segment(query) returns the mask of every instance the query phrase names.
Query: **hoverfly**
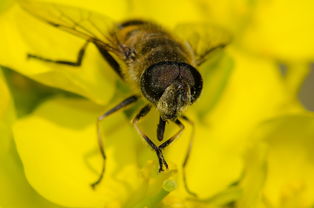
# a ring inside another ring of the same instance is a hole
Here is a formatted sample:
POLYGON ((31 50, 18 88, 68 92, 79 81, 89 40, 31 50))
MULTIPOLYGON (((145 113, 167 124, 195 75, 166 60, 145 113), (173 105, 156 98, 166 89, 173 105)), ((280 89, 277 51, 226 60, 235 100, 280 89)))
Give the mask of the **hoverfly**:
MULTIPOLYGON (((29 58, 36 59, 41 61, 79 67, 83 60, 88 44, 94 44, 104 59, 115 72, 121 80, 134 87, 134 94, 128 97, 102 115, 97 118, 97 128, 98 142, 103 161, 102 170, 97 180, 92 185, 93 189, 104 177, 106 156, 101 134, 100 124, 102 120, 115 112, 130 106, 142 98, 146 103, 132 119, 132 123, 137 131, 149 146, 155 151, 159 164, 159 173, 169 168, 162 151, 179 137, 185 127, 181 120, 185 121, 193 126, 193 122, 183 114, 184 110, 198 99, 201 93, 203 85, 202 77, 197 68, 201 66, 212 52, 225 47, 230 41, 229 35, 206 24, 202 25, 187 24, 179 26, 172 33, 155 23, 142 19, 131 19, 118 23, 113 23, 105 16, 85 10, 57 4, 19 0, 21 5, 28 13, 54 27, 87 40, 78 53, 76 61, 54 60, 28 53, 29 58), (157 108, 160 115, 159 122, 157 126, 157 138, 161 144, 157 145, 138 127, 138 122, 148 114, 152 107, 157 108), (165 141, 164 134, 167 122, 172 122, 179 127, 179 131, 165 141)), ((187 192, 194 195, 189 189, 186 181, 185 170, 190 154, 192 143, 192 136, 182 164, 184 185, 187 192)))

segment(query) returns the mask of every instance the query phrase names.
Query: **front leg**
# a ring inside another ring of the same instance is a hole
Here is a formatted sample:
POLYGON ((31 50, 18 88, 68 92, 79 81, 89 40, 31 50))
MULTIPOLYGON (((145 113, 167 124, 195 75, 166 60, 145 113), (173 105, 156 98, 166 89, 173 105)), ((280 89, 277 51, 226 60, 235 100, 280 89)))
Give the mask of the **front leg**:
POLYGON ((153 143, 153 142, 148 136, 144 134, 140 128, 138 127, 138 123, 140 120, 140 119, 144 117, 149 113, 151 109, 151 105, 147 105, 143 107, 134 118, 132 121, 133 124, 138 133, 140 134, 153 150, 155 151, 158 158, 159 164, 159 172, 160 172, 164 171, 163 167, 164 165, 166 169, 168 169, 168 165, 163 156, 161 149, 153 143))
MULTIPOLYGON (((181 118, 189 123, 192 127, 192 131, 189 142, 189 145, 184 157, 184 160, 182 164, 183 177, 183 181, 184 187, 187 193, 195 197, 197 197, 197 195, 193 192, 192 192, 187 183, 186 170, 186 166, 187 166, 190 155, 192 148, 194 136, 195 127, 193 122, 187 117, 183 115, 181 118)), ((160 149, 163 149, 170 145, 175 139, 179 137, 185 128, 185 127, 179 119, 178 119, 173 122, 180 128, 179 131, 159 146, 160 149)))
POLYGON ((185 127, 180 120, 177 119, 173 122, 180 128, 179 131, 167 140, 161 144, 159 146, 160 149, 163 149, 171 144, 174 140, 180 136, 185 128, 185 127))

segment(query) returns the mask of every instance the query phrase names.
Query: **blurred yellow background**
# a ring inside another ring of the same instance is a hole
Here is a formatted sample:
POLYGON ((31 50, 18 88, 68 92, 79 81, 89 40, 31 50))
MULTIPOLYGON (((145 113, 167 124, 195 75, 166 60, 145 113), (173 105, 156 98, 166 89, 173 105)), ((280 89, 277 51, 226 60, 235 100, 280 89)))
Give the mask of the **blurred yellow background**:
MULTIPOLYGON (((26 59, 26 53, 33 53, 53 59, 74 59, 84 40, 39 21, 21 8, 17 0, 0 0, 0 204, 1 208, 73 207, 142 208, 312 208, 314 204, 314 49, 314 1, 310 0, 147 0, 118 0, 112 1, 90 0, 48 0, 44 1, 68 6, 99 13, 112 19, 113 23, 132 18, 139 18, 155 21, 179 37, 184 34, 175 34, 177 25, 205 23, 221 28, 233 37, 231 42, 226 49, 215 52, 199 69, 203 77, 204 87, 201 98, 185 112, 195 123, 195 141, 186 171, 188 184, 199 197, 193 197, 187 193, 183 183, 182 164, 192 129, 185 121, 186 131, 164 151, 171 170, 159 174, 157 158, 130 124, 131 117, 143 101, 133 109, 118 113, 102 123, 108 160, 104 181, 95 192, 88 185, 96 179, 101 169, 102 159, 98 151, 96 136, 96 118, 104 111, 130 94, 132 90, 116 76, 94 46, 89 46, 82 66, 78 69, 26 59)), ((155 133, 159 114, 155 109, 140 125, 156 143, 155 133)), ((196 47, 205 48, 214 40, 207 37, 196 47)), ((168 125, 166 135, 172 135, 176 130, 175 125, 168 125)), ((18 0, 25 3, 43 1, 18 0)))

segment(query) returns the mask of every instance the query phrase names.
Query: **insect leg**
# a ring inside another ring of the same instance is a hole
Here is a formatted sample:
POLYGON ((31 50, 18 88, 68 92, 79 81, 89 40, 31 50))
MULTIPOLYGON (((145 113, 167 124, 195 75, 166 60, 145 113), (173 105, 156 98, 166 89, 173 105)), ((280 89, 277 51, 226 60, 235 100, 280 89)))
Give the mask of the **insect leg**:
POLYGON ((132 121, 133 124, 138 133, 142 136, 149 145, 156 153, 158 158, 159 164, 159 172, 162 172, 163 170, 163 166, 164 164, 167 169, 169 167, 164 159, 160 148, 153 143, 142 131, 137 124, 140 120, 142 118, 148 114, 151 109, 151 105, 145 105, 134 118, 132 121))
MULTIPOLYGON (((177 138, 178 138, 180 134, 181 134, 184 129, 184 125, 177 119, 174 123, 178 125, 180 128, 180 130, 174 135, 167 140, 165 142, 158 146, 158 149, 162 150, 163 149, 169 145, 171 143, 177 138)), ((167 169, 168 167, 168 166, 165 160, 164 159, 164 163, 166 167, 167 169)))
POLYGON ((103 178, 105 170, 105 166, 106 156, 103 143, 101 134, 100 123, 103 119, 117 111, 123 109, 123 108, 128 106, 133 103, 134 103, 138 100, 138 96, 134 95, 125 99, 117 105, 108 111, 103 114, 104 115, 99 116, 96 123, 97 127, 97 134, 99 149, 103 159, 103 164, 101 172, 99 178, 93 183, 91 185, 93 189, 100 183, 103 178))
POLYGON ((85 54, 86 49, 90 41, 87 40, 80 50, 79 51, 77 56, 77 60, 75 62, 71 61, 61 60, 54 60, 46 58, 32 54, 27 54, 27 58, 37 59, 38 60, 46 62, 55 63, 57 64, 68 65, 77 67, 81 66, 83 58, 85 54))
POLYGON ((194 122, 192 121, 187 117, 183 115, 181 118, 188 122, 191 126, 192 127, 192 131, 190 136, 189 145, 185 155, 184 160, 182 164, 183 183, 186 191, 187 193, 196 197, 197 197, 196 193, 192 192, 189 187, 187 183, 186 172, 186 167, 188 163, 190 156, 194 140, 195 128, 194 122))
POLYGON ((178 119, 174 121, 175 124, 179 126, 180 130, 174 135, 167 140, 163 143, 160 145, 159 146, 159 147, 161 150, 168 146, 169 145, 177 138, 178 138, 185 128, 183 124, 178 120, 178 119))
POLYGON ((123 79, 123 76, 122 71, 120 65, 117 61, 108 51, 104 46, 96 42, 95 45, 103 57, 106 61, 111 67, 118 75, 119 77, 123 79))
POLYGON ((165 127, 166 121, 164 121, 160 116, 160 118, 157 129, 157 137, 159 141, 162 141, 164 136, 165 127))

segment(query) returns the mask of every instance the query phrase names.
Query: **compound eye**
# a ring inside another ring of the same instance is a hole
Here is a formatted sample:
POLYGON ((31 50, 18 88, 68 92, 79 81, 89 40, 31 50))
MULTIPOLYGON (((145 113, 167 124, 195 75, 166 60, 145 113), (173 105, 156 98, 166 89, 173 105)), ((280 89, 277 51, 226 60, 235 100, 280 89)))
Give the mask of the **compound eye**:
POLYGON ((191 99, 192 104, 199 96, 202 90, 202 78, 200 74, 195 68, 190 65, 183 63, 182 62, 180 69, 180 78, 189 84, 192 96, 191 99))
POLYGON ((144 72, 141 78, 141 88, 143 93, 146 98, 153 102, 157 102, 162 95, 166 88, 176 80, 179 75, 180 71, 179 70, 179 66, 173 63, 168 63, 162 62, 164 63, 159 63, 151 66, 144 72))

